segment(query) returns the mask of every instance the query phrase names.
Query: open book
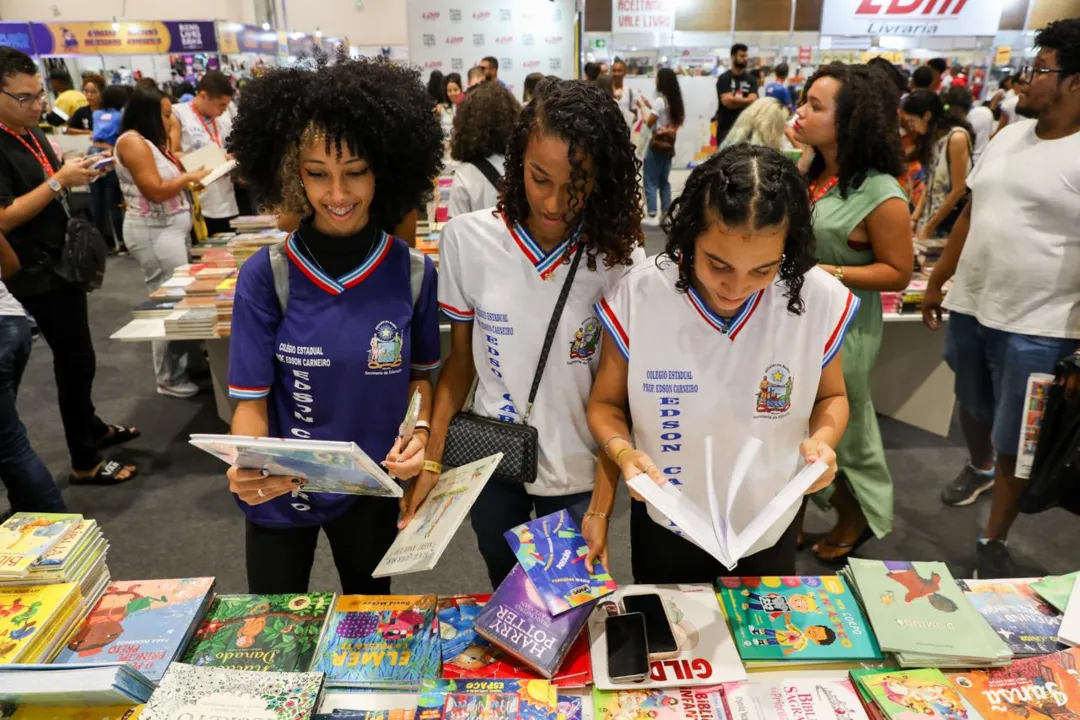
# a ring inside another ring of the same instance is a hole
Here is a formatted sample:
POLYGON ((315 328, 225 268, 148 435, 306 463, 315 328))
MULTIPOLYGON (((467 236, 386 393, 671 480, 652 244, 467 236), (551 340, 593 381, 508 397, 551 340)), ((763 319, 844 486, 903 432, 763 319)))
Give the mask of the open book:
POLYGON ((706 481, 709 504, 708 513, 669 482, 659 486, 645 474, 627 480, 629 486, 677 526, 685 536, 718 560, 730 571, 747 552, 792 505, 800 501, 803 495, 827 470, 827 466, 822 460, 806 466, 739 532, 735 531, 733 517, 734 502, 762 445, 759 439, 749 438, 740 450, 733 467, 723 510, 714 480, 713 465, 713 438, 708 436, 705 441, 706 481))
POLYGON ((205 187, 231 172, 237 165, 236 161, 227 158, 224 152, 218 145, 211 143, 181 157, 181 163, 185 170, 189 172, 203 168, 211 170, 209 175, 199 182, 205 187))

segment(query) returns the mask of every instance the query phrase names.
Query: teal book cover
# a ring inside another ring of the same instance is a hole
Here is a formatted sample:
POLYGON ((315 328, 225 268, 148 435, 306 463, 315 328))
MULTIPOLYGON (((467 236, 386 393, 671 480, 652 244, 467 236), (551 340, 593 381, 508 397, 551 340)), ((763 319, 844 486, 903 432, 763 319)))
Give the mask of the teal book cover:
POLYGON ((560 511, 525 523, 506 532, 505 536, 519 562, 552 615, 558 615, 575 607, 589 603, 614 592, 618 588, 610 573, 598 562, 594 564, 594 572, 590 574, 584 564, 589 551, 580 529, 566 510, 560 511))
POLYGON ((883 656, 854 595, 839 576, 769 577, 722 577, 718 582, 718 591, 743 661, 785 661, 802 662, 880 660, 883 656))

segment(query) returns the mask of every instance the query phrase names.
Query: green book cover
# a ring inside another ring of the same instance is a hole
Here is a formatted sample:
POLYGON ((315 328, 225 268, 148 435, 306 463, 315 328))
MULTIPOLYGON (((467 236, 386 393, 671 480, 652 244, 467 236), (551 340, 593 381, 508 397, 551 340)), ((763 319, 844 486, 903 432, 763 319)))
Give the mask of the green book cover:
POLYGON ((877 706, 887 720, 956 720, 970 717, 967 708, 948 678, 938 669, 929 668, 913 670, 903 670, 859 676, 857 681, 873 698, 877 706))
POLYGON ((1034 582, 1030 586, 1036 593, 1060 612, 1064 613, 1070 597, 1072 589, 1076 579, 1080 574, 1080 570, 1065 575, 1045 577, 1041 580, 1034 582))
POLYGON ((333 606, 335 593, 310 593, 290 595, 221 595, 216 598, 184 654, 182 662, 193 665, 260 671, 303 672, 308 671, 320 640, 328 612, 333 606))

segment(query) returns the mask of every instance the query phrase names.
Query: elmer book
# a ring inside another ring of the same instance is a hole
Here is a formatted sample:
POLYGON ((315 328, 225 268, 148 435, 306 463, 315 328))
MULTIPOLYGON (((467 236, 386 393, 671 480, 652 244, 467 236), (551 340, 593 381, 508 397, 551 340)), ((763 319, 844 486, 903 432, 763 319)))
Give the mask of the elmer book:
POLYGON ((291 595, 221 595, 215 599, 183 656, 183 662, 192 665, 247 670, 289 672, 303 672, 309 669, 322 633, 327 614, 333 605, 334 593, 311 593, 291 595))
POLYGON ((1042 655, 1062 650, 1066 647, 1055 640, 1063 618, 1053 607, 1037 596, 1027 580, 1011 579, 989 580, 957 580, 968 599, 1017 657, 1042 655))
POLYGON ((546 680, 439 680, 425 682, 419 699, 416 720, 557 720, 557 700, 552 688, 546 680))
POLYGON ((809 577, 722 577, 718 582, 718 591, 743 661, 838 661, 878 660, 883 657, 855 597, 842 578, 835 576, 809 577))
POLYGON ((1080 647, 1044 656, 1017 660, 1005 668, 951 672, 946 675, 966 702, 985 718, 1004 720, 1030 720, 1038 718, 1080 718, 1080 647))
POLYGON ((433 595, 418 596, 342 596, 338 597, 311 669, 327 673, 326 683, 328 687, 365 687, 391 689, 417 689, 426 680, 437 678, 440 664, 439 629, 436 614, 437 597, 433 595))

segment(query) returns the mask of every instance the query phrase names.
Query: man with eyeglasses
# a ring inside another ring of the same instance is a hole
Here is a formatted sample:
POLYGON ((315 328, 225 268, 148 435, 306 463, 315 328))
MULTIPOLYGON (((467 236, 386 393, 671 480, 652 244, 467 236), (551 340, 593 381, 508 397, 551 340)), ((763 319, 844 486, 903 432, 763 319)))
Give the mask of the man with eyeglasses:
MULTIPOLYGON (((3 264, 3 276, 12 294, 34 318, 53 353, 59 408, 72 465, 71 484, 113 484, 134 478, 136 467, 102 459, 101 449, 135 438, 139 432, 133 428, 107 425, 96 416, 92 396, 96 359, 89 328, 86 291, 61 279, 56 272, 65 242, 68 216, 62 199, 69 188, 87 184, 100 174, 90 166, 97 158, 91 157, 62 164, 37 126, 46 96, 35 64, 29 56, 13 48, 0 46, 0 231, 14 251, 14 258, 3 264)), ((0 438, 1 447, 9 438, 0 438)))
POLYGON ((946 504, 957 506, 973 503, 981 493, 993 489, 989 522, 977 545, 975 575, 979 578, 1015 577, 1015 567, 1005 542, 1028 481, 1014 477, 1027 380, 1031 373, 1053 373, 1057 362, 1080 347, 1080 52, 1080 17, 1051 23, 1035 36, 1039 50, 1033 65, 1021 74, 1016 112, 1028 119, 1005 127, 992 139, 966 180, 972 197, 953 229, 941 258, 930 278, 923 306, 924 322, 934 330, 940 323, 942 306, 950 311, 944 356, 956 374, 955 389, 970 461, 941 496, 946 504), (943 302, 942 286, 955 273, 955 285, 943 302))

